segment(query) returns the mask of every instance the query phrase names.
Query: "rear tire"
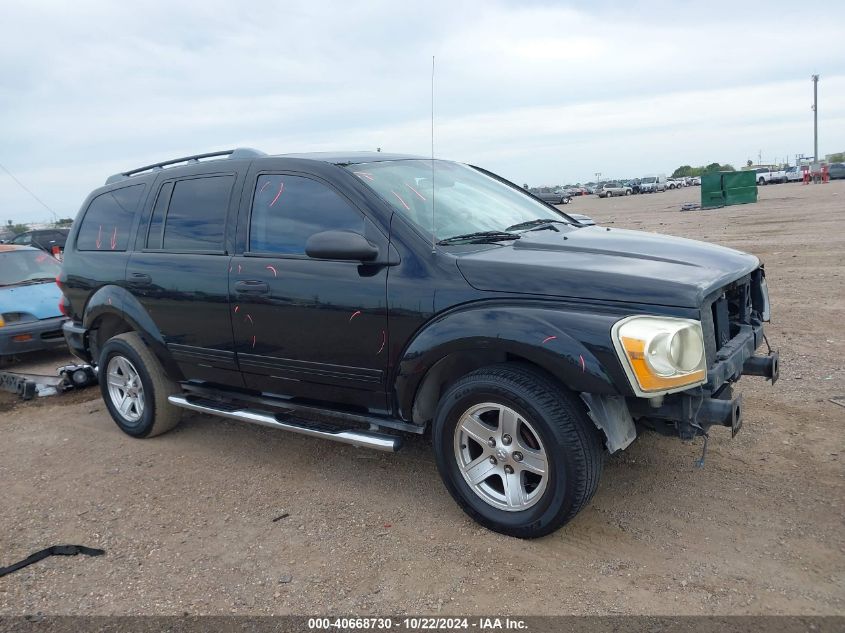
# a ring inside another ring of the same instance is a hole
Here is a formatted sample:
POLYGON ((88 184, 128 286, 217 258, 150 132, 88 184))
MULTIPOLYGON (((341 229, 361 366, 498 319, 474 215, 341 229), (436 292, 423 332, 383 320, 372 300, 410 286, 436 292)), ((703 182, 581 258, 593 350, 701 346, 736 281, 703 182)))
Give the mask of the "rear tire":
POLYGON ((181 392, 179 385, 167 377, 161 364, 136 331, 117 335, 107 341, 101 352, 99 362, 99 381, 103 398, 109 412, 120 429, 132 437, 141 438, 153 437, 171 430, 180 420, 182 410, 168 403, 168 397, 181 392))
POLYGON ((444 484, 460 507, 473 519, 488 529, 517 538, 537 538, 551 533, 572 519, 587 503, 596 491, 604 460, 602 438, 579 400, 544 373, 519 364, 506 363, 477 370, 462 378, 448 389, 439 402, 433 425, 433 442, 436 462, 444 484))

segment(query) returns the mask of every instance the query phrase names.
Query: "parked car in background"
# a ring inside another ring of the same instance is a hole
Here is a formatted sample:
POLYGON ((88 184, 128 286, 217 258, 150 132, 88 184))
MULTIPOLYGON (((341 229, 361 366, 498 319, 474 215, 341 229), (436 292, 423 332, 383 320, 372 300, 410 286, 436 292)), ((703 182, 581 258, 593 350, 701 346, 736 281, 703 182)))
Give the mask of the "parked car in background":
POLYGON ((67 237, 69 233, 69 229, 64 229, 57 228, 53 229, 41 229, 28 231, 19 234, 6 242, 9 244, 31 246, 53 254, 56 247, 59 249, 59 253, 64 250, 67 237))
POLYGON ((651 193, 662 192, 666 190, 666 180, 665 176, 660 175, 658 176, 648 176, 641 179, 640 189, 641 193, 651 193))
POLYGON ((756 178, 757 184, 761 186, 771 184, 788 182, 787 181, 785 170, 781 169, 773 169, 769 167, 759 167, 752 170, 756 172, 756 178))
POLYGON ((831 163, 828 168, 829 177, 831 180, 838 179, 845 179, 845 163, 831 163))
POLYGON ((784 171, 785 182, 799 182, 804 180, 805 172, 810 168, 807 166, 790 166, 792 167, 787 167, 784 171))
POLYGON ((532 192, 534 195, 542 200, 551 204, 568 204, 571 200, 571 198, 563 189, 552 191, 544 191, 532 192))
POLYGON ((683 178, 669 178, 666 182, 666 187, 669 189, 674 189, 688 186, 687 185, 687 181, 683 178))
POLYGON ((628 183, 631 188, 633 194, 637 194, 641 193, 641 181, 639 178, 635 178, 628 183))
POLYGON ((596 194, 601 198, 630 195, 632 191, 631 187, 625 186, 617 182, 610 182, 604 183, 597 187, 596 194))
POLYGON ((62 328, 65 318, 58 307, 62 294, 55 282, 61 266, 53 257, 39 249, 26 246, 0 245, 0 358, 35 351, 66 346, 62 328))
POLYGON ((690 186, 700 186, 701 184, 701 176, 698 176, 690 178, 690 183, 689 181, 690 186))

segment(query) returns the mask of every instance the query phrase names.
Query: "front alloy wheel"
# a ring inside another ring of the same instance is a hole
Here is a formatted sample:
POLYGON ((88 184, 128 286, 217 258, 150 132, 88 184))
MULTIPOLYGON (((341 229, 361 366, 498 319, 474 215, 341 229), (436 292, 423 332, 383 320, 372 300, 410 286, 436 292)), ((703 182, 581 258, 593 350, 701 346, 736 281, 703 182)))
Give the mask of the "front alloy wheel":
POLYGON ((552 532, 573 518, 595 493, 602 466, 604 449, 599 431, 589 418, 582 402, 552 377, 536 368, 518 363, 503 363, 473 371, 451 385, 441 397, 432 425, 432 439, 438 470, 447 489, 462 509, 477 522, 494 531, 521 538, 535 538, 552 532))
POLYGON ((491 506, 510 512, 528 509, 540 500, 545 490, 548 479, 548 456, 536 430, 512 408, 494 403, 483 403, 469 408, 459 419, 454 436, 454 450, 459 470, 472 491, 491 506))

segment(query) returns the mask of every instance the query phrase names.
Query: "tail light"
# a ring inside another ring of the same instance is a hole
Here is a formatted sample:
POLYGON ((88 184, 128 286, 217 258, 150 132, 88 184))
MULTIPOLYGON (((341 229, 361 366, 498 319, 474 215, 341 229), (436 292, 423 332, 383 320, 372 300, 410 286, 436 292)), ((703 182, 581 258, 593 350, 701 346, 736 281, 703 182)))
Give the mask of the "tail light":
POLYGON ((58 304, 59 310, 61 314, 67 317, 71 317, 71 307, 69 302, 66 297, 62 296, 58 304))

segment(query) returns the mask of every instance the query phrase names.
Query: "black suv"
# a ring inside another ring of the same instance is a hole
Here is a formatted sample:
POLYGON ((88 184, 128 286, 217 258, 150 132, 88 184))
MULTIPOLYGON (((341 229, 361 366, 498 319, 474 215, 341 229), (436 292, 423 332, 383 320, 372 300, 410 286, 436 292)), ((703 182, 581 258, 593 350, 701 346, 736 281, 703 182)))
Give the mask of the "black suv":
POLYGON ((60 253, 64 249, 67 237, 69 233, 69 229, 39 229, 25 232, 17 235, 5 242, 9 244, 30 246, 35 247, 55 255, 54 249, 58 248, 60 253))
POLYGON ((65 335, 75 354, 98 365, 102 396, 118 427, 133 437, 151 437, 174 427, 183 408, 382 450, 397 451, 403 433, 430 433, 438 469, 449 492, 471 517, 491 529, 523 538, 547 534, 573 518, 595 493, 605 454, 627 448, 642 426, 685 439, 706 435, 713 424, 739 430, 742 406, 731 387, 744 373, 777 379, 777 355, 755 356, 770 311, 764 271, 756 257, 727 248, 654 234, 585 225, 488 171, 458 163, 382 153, 267 155, 255 150, 239 149, 164 162, 112 176, 85 201, 69 238, 59 284, 64 293, 65 335))

